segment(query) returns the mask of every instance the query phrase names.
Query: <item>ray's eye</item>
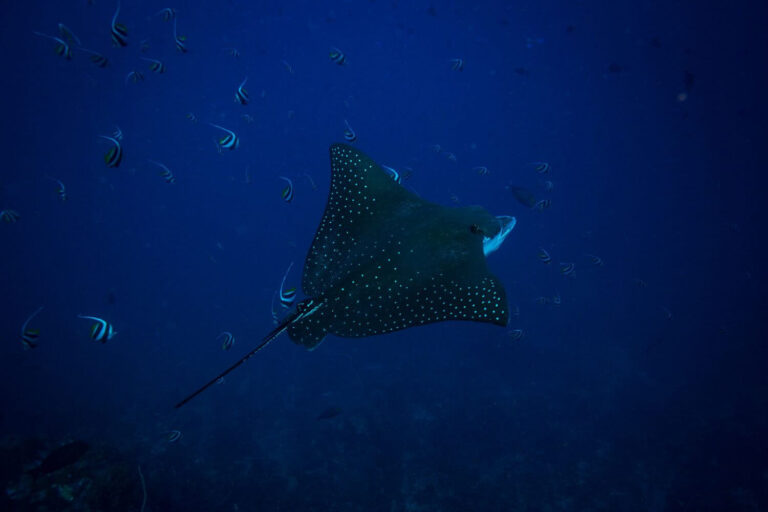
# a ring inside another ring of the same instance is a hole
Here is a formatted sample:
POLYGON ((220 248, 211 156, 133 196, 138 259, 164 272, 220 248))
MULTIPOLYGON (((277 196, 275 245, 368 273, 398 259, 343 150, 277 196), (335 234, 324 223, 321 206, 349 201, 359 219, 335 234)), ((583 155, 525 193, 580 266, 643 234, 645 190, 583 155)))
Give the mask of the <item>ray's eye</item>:
POLYGON ((470 229, 471 233, 476 234, 484 234, 480 227, 476 224, 472 224, 470 227, 470 229))

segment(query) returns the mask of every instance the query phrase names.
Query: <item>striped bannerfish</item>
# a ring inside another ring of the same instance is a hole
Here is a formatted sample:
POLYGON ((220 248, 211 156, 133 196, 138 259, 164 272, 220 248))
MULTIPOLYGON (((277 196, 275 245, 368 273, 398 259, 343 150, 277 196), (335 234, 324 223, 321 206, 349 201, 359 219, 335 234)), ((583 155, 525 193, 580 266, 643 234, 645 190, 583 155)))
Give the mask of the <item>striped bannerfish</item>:
POLYGON ((565 263, 566 262, 562 262, 558 265, 560 265, 560 273, 565 276, 575 276, 574 272, 575 270, 575 264, 571 262, 565 263))
POLYGON ((160 176, 163 177, 166 183, 171 184, 175 183, 176 179, 172 172, 168 168, 168 167, 161 163, 153 160, 147 160, 151 163, 161 168, 160 176))
POLYGON ((113 42, 113 46, 122 47, 127 46, 127 30, 126 26, 122 24, 117 22, 117 18, 119 14, 120 10, 120 2, 118 2, 117 8, 115 12, 111 21, 111 25, 110 29, 111 33, 111 37, 113 42))
POLYGON ((59 34, 60 34, 62 38, 66 40, 70 45, 75 44, 80 47, 82 44, 80 40, 68 27, 61 23, 58 23, 59 34))
POLYGON ((293 185, 292 181, 288 178, 281 176, 278 178, 285 180, 287 183, 286 187, 282 191, 281 195, 284 201, 290 203, 294 196, 293 185))
POLYGON ((135 84, 139 82, 144 80, 144 75, 140 71, 134 70, 130 72, 129 72, 126 77, 126 83, 130 80, 131 82, 135 84))
POLYGON ((26 319, 21 328, 20 339, 25 349, 37 348, 37 340, 40 334, 38 329, 32 329, 27 326, 33 318, 44 308, 41 306, 36 310, 26 319))
POLYGON ((249 98, 248 92, 244 87, 248 79, 247 76, 237 88, 235 96, 235 101, 243 105, 247 105, 249 98))
POLYGON ((292 306, 296 298, 296 288, 294 287, 285 290, 285 282, 288 274, 292 268, 293 262, 291 262, 282 279, 279 291, 279 297, 280 303, 283 308, 288 309, 292 306))
POLYGON ((543 248, 539 248, 538 255, 539 260, 546 264, 548 264, 552 262, 551 257, 548 252, 544 249, 543 248))
POLYGON ((58 186, 57 193, 61 201, 63 202, 67 200, 67 194, 65 186, 62 181, 59 180, 55 178, 49 176, 47 177, 58 184, 58 186))
POLYGON ((115 129, 115 130, 113 133, 113 137, 119 141, 122 141, 123 137, 123 134, 121 129, 116 124, 115 129))
POLYGON ((539 174, 545 174, 549 173, 551 167, 549 163, 545 162, 532 162, 531 164, 536 172, 539 174))
POLYGON ((454 71, 463 71, 464 67, 464 63, 463 59, 459 58, 455 58, 450 60, 451 64, 451 69, 454 71))
POLYGON ((355 131, 354 131, 350 125, 347 120, 345 120, 346 130, 345 128, 344 134, 344 138, 349 142, 353 142, 357 140, 357 136, 355 131))
POLYGON ((338 65, 344 65, 346 62, 346 57, 343 52, 341 52, 338 48, 332 47, 329 53, 330 60, 338 65))
POLYGON ((507 332, 508 335, 512 341, 516 341, 522 338, 524 334, 524 330, 517 328, 519 329, 513 329, 507 332))
POLYGON ((163 8, 154 15, 157 16, 161 16, 164 22, 167 22, 174 18, 175 18, 176 13, 175 9, 171 8, 163 8))
POLYGON ((603 261, 599 256, 591 254, 586 254, 592 264, 596 266, 603 266, 603 261))
POLYGON ((100 135, 99 137, 103 138, 113 143, 113 147, 104 155, 104 160, 108 168, 115 168, 119 167, 123 157, 123 153, 122 148, 120 143, 117 139, 108 136, 100 135))
POLYGON ((101 318, 83 315, 78 315, 79 318, 92 320, 96 322, 91 329, 91 340, 105 343, 113 338, 117 333, 111 324, 101 318))
POLYGON ((218 129, 225 131, 228 134, 217 140, 217 146, 220 153, 222 149, 233 150, 239 147, 239 139, 237 135, 232 131, 218 125, 212 123, 208 123, 212 126, 218 129))
POLYGON ((390 174, 392 178, 396 183, 401 184, 402 182, 402 178, 399 172, 394 169, 390 167, 385 165, 381 165, 382 168, 390 174))
POLYGON ((55 50, 56 54, 62 57, 66 60, 72 60, 72 50, 70 44, 58 37, 48 35, 40 32, 34 31, 36 35, 50 39, 51 39, 57 43, 55 50))
POLYGON ((0 211, 0 220, 6 223, 13 223, 17 222, 20 217, 19 213, 14 210, 7 209, 0 211))
POLYGON ((144 60, 150 62, 149 67, 151 71, 160 74, 165 73, 166 67, 162 61, 155 59, 140 57, 144 60))
POLYGON ((167 442, 171 443, 175 442, 179 440, 183 437, 183 434, 178 430, 171 430, 166 434, 166 438, 167 442))
POLYGON ((235 337, 230 332, 226 331, 220 334, 217 338, 217 341, 221 339, 223 340, 221 346, 224 351, 228 350, 232 348, 235 342, 235 337))
POLYGON ((550 207, 551 205, 551 200, 549 199, 543 199, 538 201, 534 204, 533 208, 542 211, 550 207))
POLYGON ((104 68, 108 66, 109 62, 107 57, 102 54, 86 48, 78 47, 77 49, 85 52, 91 55, 90 56, 89 59, 100 68, 104 68))
POLYGON ((177 33, 177 18, 174 17, 174 40, 177 51, 181 53, 187 53, 188 51, 186 44, 186 36, 179 36, 177 33))

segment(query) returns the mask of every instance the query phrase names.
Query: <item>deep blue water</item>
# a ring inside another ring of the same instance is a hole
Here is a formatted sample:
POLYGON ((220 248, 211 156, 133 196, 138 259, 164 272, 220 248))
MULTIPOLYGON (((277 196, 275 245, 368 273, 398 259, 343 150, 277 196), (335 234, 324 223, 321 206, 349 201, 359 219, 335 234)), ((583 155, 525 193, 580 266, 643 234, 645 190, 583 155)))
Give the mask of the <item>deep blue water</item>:
MULTIPOLYGON (((765 272, 766 6, 758 1, 703 7, 699 2, 461 2, 397 1, 177 2, 173 7, 189 52, 174 49, 173 22, 163 22, 155 2, 124 0, 118 19, 128 27, 128 47, 112 48, 109 30, 115 2, 6 2, 2 8, 4 67, 0 209, 19 212, 18 222, 0 223, 2 438, 78 439, 117 451, 133 473, 140 464, 148 486, 146 510, 597 511, 767 510, 768 506, 768 400, 765 272), (311 353, 282 337, 181 410, 172 405, 242 356, 273 328, 270 302, 290 262, 289 285, 299 286, 302 264, 326 203, 330 173, 328 146, 343 141, 346 119, 359 136, 354 145, 380 163, 413 172, 403 185, 428 200, 448 206, 482 205, 495 215, 516 215, 518 226, 488 262, 518 312, 507 328, 477 323, 444 322, 360 340, 330 337, 311 353), (67 25, 86 47, 109 57, 103 70, 76 48, 70 61, 55 54, 55 42, 32 33, 58 34, 57 23, 67 25), (38 348, 25 351, 19 338, 23 321, 40 305, 38 348), (89 340, 90 323, 77 314, 106 318, 119 333, 105 344, 89 340), (552 204, 542 211, 527 209, 505 187, 523 186, 552 204), (109 169, 103 158, 116 125, 123 131, 123 162, 109 169), (236 151, 216 152, 217 131, 208 122, 231 128, 242 139, 236 151), (225 330, 236 335, 233 350, 223 352, 216 337, 225 330), (232 100, 244 77, 251 101, 243 107, 232 100), (295 198, 286 204, 279 175, 293 179, 295 198), (166 183, 150 159, 170 167, 177 182, 166 183), (142 56, 161 60, 168 71, 152 74, 142 56), (327 56, 333 46, 343 51, 347 63, 337 66, 327 56), (559 262, 575 262, 574 276, 560 275, 559 262), (530 163, 549 162, 550 174, 538 175, 530 163), (61 202, 53 177, 65 184, 68 198, 61 202), (125 79, 132 69, 144 73, 139 84, 125 79), (551 265, 538 260, 539 247, 552 254, 551 265), (184 434, 176 443, 166 439, 172 429, 184 434), (462 58, 463 70, 452 70, 453 58, 462 58), (338 416, 316 419, 331 407, 338 416)), ((139 510, 142 494, 128 495, 126 510, 139 510)))

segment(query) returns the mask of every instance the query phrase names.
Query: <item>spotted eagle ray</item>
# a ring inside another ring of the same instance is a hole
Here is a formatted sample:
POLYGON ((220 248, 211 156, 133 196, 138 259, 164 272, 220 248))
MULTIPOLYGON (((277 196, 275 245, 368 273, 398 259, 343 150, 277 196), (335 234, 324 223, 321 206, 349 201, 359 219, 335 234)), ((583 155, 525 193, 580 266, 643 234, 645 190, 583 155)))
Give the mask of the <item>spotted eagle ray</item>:
POLYGON ((295 309, 251 351, 230 367, 174 406, 179 408, 243 363, 285 331, 293 342, 313 350, 329 334, 345 337, 367 337, 440 321, 461 320, 490 323, 505 326, 508 320, 508 308, 503 285, 488 271, 485 256, 497 249, 515 226, 515 217, 495 217, 481 207, 450 208, 428 202, 394 181, 382 167, 358 150, 346 144, 335 144, 330 147, 331 183, 327 205, 306 259, 302 279, 302 290, 308 298, 298 303, 295 309))

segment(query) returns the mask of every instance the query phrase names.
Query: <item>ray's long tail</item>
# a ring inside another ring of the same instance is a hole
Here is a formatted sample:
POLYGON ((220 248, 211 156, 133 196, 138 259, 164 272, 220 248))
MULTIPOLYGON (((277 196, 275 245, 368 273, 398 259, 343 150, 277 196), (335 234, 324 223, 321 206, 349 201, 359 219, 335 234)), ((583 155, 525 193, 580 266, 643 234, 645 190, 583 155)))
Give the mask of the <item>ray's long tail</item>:
POLYGON ((174 407, 178 409, 187 403, 220 380, 222 378, 241 365, 285 331, 297 316, 292 314, 266 336, 262 339, 261 343, 231 366, 218 375, 181 401, 177 403, 174 407))

